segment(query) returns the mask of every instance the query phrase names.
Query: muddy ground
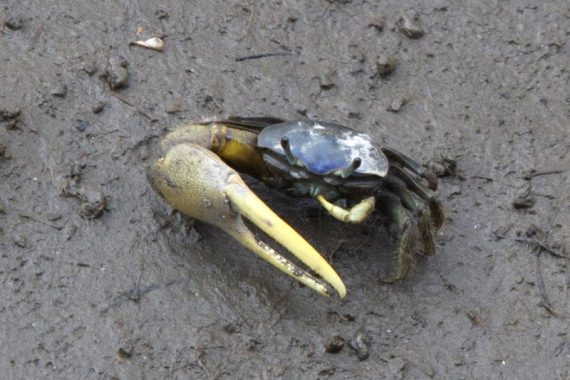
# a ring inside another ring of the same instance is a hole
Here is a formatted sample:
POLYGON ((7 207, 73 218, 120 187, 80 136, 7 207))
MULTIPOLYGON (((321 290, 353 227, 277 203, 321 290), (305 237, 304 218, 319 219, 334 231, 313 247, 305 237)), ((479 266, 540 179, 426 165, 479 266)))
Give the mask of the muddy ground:
POLYGON ((570 378, 569 215, 570 151, 570 7, 567 0, 462 2, 435 0, 417 6, 415 1, 140 1, 4 0, 0 6, 0 175, 0 372, 3 378, 151 378, 423 378, 570 378), (438 256, 419 262, 408 280, 391 286, 379 280, 393 262, 389 255, 394 243, 380 216, 362 225, 346 227, 320 212, 314 203, 294 200, 253 183, 263 198, 328 257, 344 279, 350 293, 344 301, 324 298, 288 279, 215 228, 174 214, 149 188, 143 170, 152 162, 159 135, 180 122, 239 114, 318 118, 347 124, 435 166, 455 160, 458 167, 440 180, 440 193, 448 218, 438 237, 438 256), (130 41, 160 35, 166 43, 162 53, 130 45, 130 41), (346 341, 339 353, 327 353, 328 342, 337 335, 346 341), (396 70, 388 75, 377 62, 396 57, 396 70))

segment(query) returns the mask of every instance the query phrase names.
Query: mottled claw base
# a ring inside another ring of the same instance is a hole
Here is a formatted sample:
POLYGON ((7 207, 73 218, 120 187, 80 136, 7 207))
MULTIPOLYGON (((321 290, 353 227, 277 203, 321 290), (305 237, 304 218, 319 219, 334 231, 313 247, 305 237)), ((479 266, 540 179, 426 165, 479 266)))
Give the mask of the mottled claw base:
POLYGON ((147 176, 154 189, 169 203, 176 209, 187 215, 220 227, 246 247, 282 271, 323 295, 330 295, 329 283, 342 299, 346 294, 346 289, 341 279, 331 266, 324 260, 318 252, 253 193, 243 181, 238 173, 222 162, 218 156, 202 146, 189 143, 180 143, 169 148, 164 156, 147 171, 147 176), (262 241, 258 241, 242 220, 242 215, 286 248, 322 278, 315 277, 282 256, 262 241))

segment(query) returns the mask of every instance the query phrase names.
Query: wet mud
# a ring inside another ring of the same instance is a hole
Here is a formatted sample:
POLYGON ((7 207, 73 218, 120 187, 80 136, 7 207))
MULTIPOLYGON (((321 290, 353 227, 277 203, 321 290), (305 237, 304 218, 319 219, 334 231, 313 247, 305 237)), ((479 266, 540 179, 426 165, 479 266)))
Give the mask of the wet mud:
POLYGON ((0 188, 0 372, 3 378, 311 378, 535 378, 566 379, 570 377, 570 222, 570 72, 570 8, 567 1, 422 2, 402 1, 124 1, 6 0, 0 4, 0 188), (380 280, 392 263, 393 235, 379 214, 363 225, 347 227, 323 214, 313 202, 292 200, 252 182, 259 194, 328 258, 345 281, 349 292, 345 300, 323 298, 275 271, 215 228, 172 212, 149 187, 144 171, 154 160, 159 137, 171 127, 184 122, 231 115, 319 118, 347 125, 390 144, 437 170, 441 177, 439 193, 448 217, 438 236, 438 255, 418 262, 405 282, 384 285, 380 280), (159 36, 166 44, 162 52, 131 44, 159 36))

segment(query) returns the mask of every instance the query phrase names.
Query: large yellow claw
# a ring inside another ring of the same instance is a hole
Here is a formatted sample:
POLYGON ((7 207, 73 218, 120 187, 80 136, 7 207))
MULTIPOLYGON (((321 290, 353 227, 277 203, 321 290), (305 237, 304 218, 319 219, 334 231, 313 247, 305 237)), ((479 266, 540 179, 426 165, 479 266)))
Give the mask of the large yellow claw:
POLYGON ((147 172, 147 176, 154 189, 169 203, 176 209, 189 216, 215 225, 223 229, 250 250, 282 271, 323 295, 330 295, 329 283, 342 299, 346 294, 346 288, 338 275, 316 250, 254 194, 243 181, 238 173, 224 163, 212 152, 198 145, 186 143, 182 143, 169 148, 164 157, 158 160, 147 172), (242 215, 286 248, 324 280, 317 278, 282 256, 262 241, 257 240, 244 223, 242 215))

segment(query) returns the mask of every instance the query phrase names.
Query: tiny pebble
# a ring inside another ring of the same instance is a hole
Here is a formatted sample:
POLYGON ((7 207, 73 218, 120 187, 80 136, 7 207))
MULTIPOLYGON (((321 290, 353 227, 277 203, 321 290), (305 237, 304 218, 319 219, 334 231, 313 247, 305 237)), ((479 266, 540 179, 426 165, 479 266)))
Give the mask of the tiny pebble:
POLYGON ((329 90, 333 88, 336 84, 335 83, 336 74, 338 74, 334 71, 330 71, 328 72, 323 74, 319 77, 320 87, 321 89, 325 90, 329 90))
POLYGON ((403 98, 402 98, 394 100, 387 108, 387 111, 395 113, 399 112, 404 105, 407 104, 407 99, 403 98))
POLYGON ((117 351, 117 357, 122 361, 129 359, 132 357, 133 351, 132 347, 129 344, 128 346, 122 347, 120 347, 117 351))
POLYGON ((27 244, 27 239, 25 235, 17 234, 12 237, 13 241, 15 245, 21 248, 25 248, 27 244))
POLYGON ((19 114, 20 115, 21 111, 19 107, 11 106, 0 106, 0 121, 7 121, 18 118, 19 114))
POLYGON ((515 196, 512 202, 513 207, 516 209, 527 209, 533 207, 536 201, 535 197, 532 193, 532 189, 530 183, 528 185, 523 187, 515 196))
POLYGON ((99 218, 103 213, 107 207, 107 203, 106 198, 102 192, 94 190, 80 189, 78 196, 81 202, 80 208, 79 212, 80 216, 90 220, 99 218))
POLYGON ((371 336, 365 331, 361 329, 355 335, 349 342, 349 347, 356 351, 358 358, 362 361, 366 360, 369 356, 370 345, 371 341, 371 336))
POLYGON ((97 101, 92 107, 92 111, 95 115, 96 114, 100 112, 105 108, 106 104, 106 102, 102 101, 97 101))
POLYGON ((458 185, 456 185, 452 187, 451 192, 450 194, 453 195, 457 195, 461 194, 461 187, 458 185))
POLYGON ((338 335, 334 335, 328 339, 325 343, 325 351, 328 353, 337 353, 341 351, 344 346, 345 342, 344 338, 338 335))
MULTIPOLYGON (((7 147, 5 143, 1 140, 0 141, 0 161, 5 160, 7 160, 11 158, 11 156, 7 151, 7 147)), ((2 210, 1 209, 1 203, 0 206, 0 214, 2 210)))
POLYGON ((64 235, 66 240, 71 240, 77 231, 78 230, 78 226, 73 224, 65 227, 65 230, 64 235))
POLYGON ((65 97, 67 93, 67 87, 66 85, 61 83, 57 83, 50 91, 50 93, 52 96, 59 97, 65 97))
POLYGON ((84 132, 90 125, 90 123, 89 122, 85 120, 81 120, 76 127, 76 129, 80 132, 84 132))
POLYGON ((85 63, 83 66, 83 71, 89 75, 91 76, 92 75, 97 71, 97 67, 94 63, 90 62, 89 63, 85 63))
POLYGON ((452 361, 454 366, 461 366, 465 364, 465 358, 463 355, 459 354, 455 356, 452 361))
POLYGON ((165 112, 169 114, 175 114, 181 112, 183 109, 182 100, 180 99, 174 99, 168 103, 166 107, 165 112))
POLYGON ((159 19, 164 19, 169 17, 169 13, 161 9, 155 11, 155 16, 159 19))
POLYGON ((13 31, 16 31, 22 29, 24 24, 23 18, 19 16, 10 16, 5 19, 4 24, 7 28, 13 31))
POLYGON ((388 55, 382 55, 377 59, 376 68, 376 73, 381 77, 385 77, 389 75, 394 72, 397 66, 397 60, 394 56, 388 55))
POLYGON ((376 17, 372 17, 369 21, 368 26, 373 28, 377 30, 379 32, 383 31, 383 30, 385 26, 385 20, 380 16, 374 16, 376 17))
POLYGON ((56 221, 62 218, 62 214, 52 212, 48 212, 46 215, 46 218, 50 221, 56 221))
POLYGON ((425 33, 421 26, 420 26, 418 22, 417 17, 411 17, 405 14, 398 22, 398 27, 401 32, 408 37, 412 39, 418 39, 422 37, 425 33))
POLYGON ((128 82, 129 74, 127 69, 128 63, 124 57, 120 56, 114 56, 109 59, 109 62, 104 76, 112 90, 116 90, 124 88, 128 86, 128 82))

